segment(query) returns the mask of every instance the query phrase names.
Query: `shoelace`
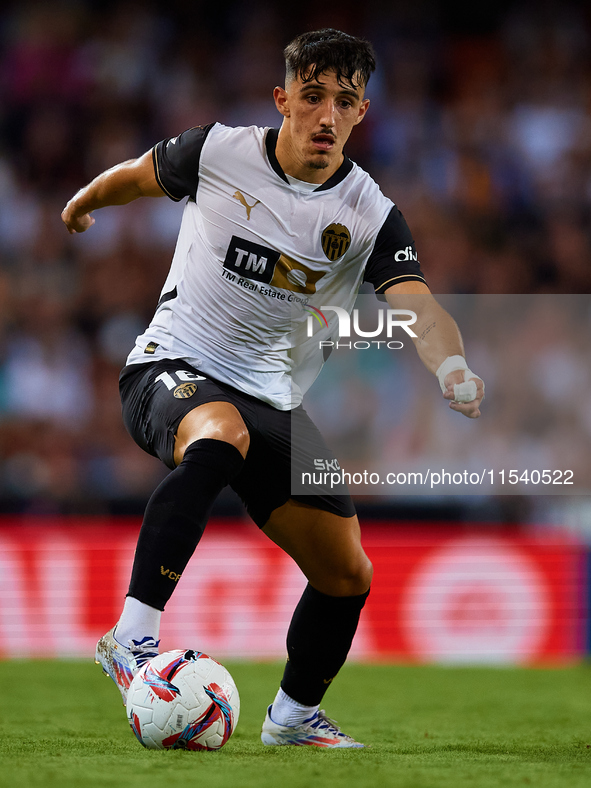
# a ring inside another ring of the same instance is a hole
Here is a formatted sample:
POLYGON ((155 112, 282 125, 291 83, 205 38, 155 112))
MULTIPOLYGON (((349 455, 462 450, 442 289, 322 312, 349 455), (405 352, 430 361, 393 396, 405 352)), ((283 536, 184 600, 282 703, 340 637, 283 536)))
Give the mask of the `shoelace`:
POLYGON ((130 650, 134 656, 136 663, 138 669, 151 659, 158 656, 158 649, 160 641, 156 641, 152 638, 144 638, 141 642, 130 640, 129 643, 130 650))
POLYGON ((324 710, 318 710, 318 719, 312 725, 314 728, 322 726, 323 727, 328 727, 331 731, 344 738, 353 740, 341 731, 336 721, 332 719, 327 716, 324 710))

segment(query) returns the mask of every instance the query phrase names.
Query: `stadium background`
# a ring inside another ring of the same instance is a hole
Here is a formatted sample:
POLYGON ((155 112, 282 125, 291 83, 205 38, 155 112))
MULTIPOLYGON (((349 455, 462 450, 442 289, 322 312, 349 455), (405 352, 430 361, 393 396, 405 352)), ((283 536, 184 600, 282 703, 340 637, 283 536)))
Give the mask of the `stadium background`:
MULTIPOLYGON (((121 423, 116 379, 129 348, 150 318, 168 267, 181 209, 165 198, 102 211, 90 234, 68 237, 58 217, 68 197, 97 173, 196 123, 277 125, 270 90, 282 80, 281 46, 300 31, 330 25, 371 39, 380 65, 370 84, 371 112, 348 144, 348 154, 371 173, 408 218, 431 289, 436 293, 513 294, 587 294, 591 289, 591 13, 584 3, 481 2, 476 9, 431 2, 340 2, 338 9, 300 2, 294 9, 273 3, 129 2, 50 2, 4 4, 0 12, 0 513, 1 566, 0 652, 12 656, 35 653, 35 636, 53 631, 53 653, 83 655, 116 615, 140 512, 164 470, 131 442, 121 423)), ((562 660, 580 656, 587 640, 587 546, 591 539, 591 505, 586 496, 451 497, 431 502, 410 497, 360 501, 366 541, 384 584, 374 592, 359 640, 357 656, 420 659, 562 660), (451 588, 448 608, 434 612, 442 588, 451 588), (495 645, 504 631, 507 646, 501 655, 495 645), (424 631, 446 630, 426 643, 424 631)), ((175 604, 167 637, 175 638, 174 622, 193 615, 195 593, 218 602, 218 620, 195 620, 195 635, 205 633, 218 655, 277 656, 283 647, 278 639, 302 579, 243 522, 240 504, 229 493, 220 500, 208 540, 175 604), (214 572, 230 550, 232 572, 214 572), (253 571, 260 580, 245 597, 253 571)), ((510 425, 498 437, 519 450, 536 440, 559 455, 575 444, 587 479, 590 420, 589 314, 575 327, 579 342, 552 341, 541 378, 552 380, 558 370, 564 385, 542 387, 534 407, 527 396, 512 398, 510 425), (545 431, 545 411, 565 401, 569 416, 561 430, 545 431)), ((340 388, 349 439, 371 457, 384 435, 368 426, 363 394, 353 384, 348 401, 329 364, 321 377, 324 392, 340 388)), ((344 426, 332 411, 325 424, 328 439, 339 440, 344 426)), ((412 400, 396 401, 399 422, 412 422, 412 400)), ((462 463, 462 442, 455 443, 450 461, 462 463)), ((429 454, 428 436, 420 433, 421 452, 429 454)))

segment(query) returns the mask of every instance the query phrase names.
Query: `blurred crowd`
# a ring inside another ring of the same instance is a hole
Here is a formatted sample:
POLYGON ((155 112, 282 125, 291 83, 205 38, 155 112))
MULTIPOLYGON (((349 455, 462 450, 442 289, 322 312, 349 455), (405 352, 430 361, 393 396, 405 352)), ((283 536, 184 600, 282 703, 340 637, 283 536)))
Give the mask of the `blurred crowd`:
POLYGON ((347 153, 370 172, 402 210, 411 226, 426 279, 435 293, 591 293, 591 11, 581 2, 502 2, 460 13, 436 2, 339 2, 338 8, 303 2, 291 9, 272 2, 210 4, 203 2, 94 2, 86 0, 3 3, 0 13, 0 510, 25 512, 138 511, 164 472, 158 461, 143 454, 127 435, 121 422, 117 378, 127 353, 152 316, 170 261, 183 207, 163 198, 100 211, 96 226, 82 236, 69 236, 58 218, 67 199, 99 172, 125 159, 136 157, 161 139, 200 123, 280 125, 270 93, 283 80, 282 48, 296 33, 330 25, 372 40, 380 65, 369 86, 370 113, 351 138, 347 153))

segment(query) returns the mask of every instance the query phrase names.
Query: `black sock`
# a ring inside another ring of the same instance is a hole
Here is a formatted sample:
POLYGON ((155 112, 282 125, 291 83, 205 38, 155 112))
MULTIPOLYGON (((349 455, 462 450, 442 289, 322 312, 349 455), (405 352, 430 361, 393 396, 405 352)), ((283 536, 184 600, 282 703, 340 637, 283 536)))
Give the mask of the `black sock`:
POLYGON ((188 447, 179 466, 167 476, 154 492, 147 505, 137 545, 128 595, 162 611, 202 536, 214 501, 223 488, 237 475, 242 467, 244 460, 238 449, 230 443, 212 439, 200 439, 188 447))
POLYGON ((358 623, 360 614, 370 590, 358 596, 340 597, 328 596, 307 585, 292 618, 287 637, 288 659, 281 684, 282 689, 295 701, 310 706, 319 704, 330 684, 347 658, 358 623))

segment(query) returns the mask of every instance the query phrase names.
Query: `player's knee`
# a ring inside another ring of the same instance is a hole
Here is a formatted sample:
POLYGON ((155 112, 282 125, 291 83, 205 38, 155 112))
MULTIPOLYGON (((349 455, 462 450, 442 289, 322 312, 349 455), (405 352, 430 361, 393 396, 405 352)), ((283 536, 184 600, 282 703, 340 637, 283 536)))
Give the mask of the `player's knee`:
POLYGON ((371 584, 373 573, 373 566, 367 557, 364 553, 345 564, 329 579, 329 589, 327 593, 337 596, 356 596, 365 593, 369 588, 371 584))
POLYGON ((349 580, 351 590, 349 595, 356 595, 365 593, 369 588, 371 584, 373 573, 373 567, 370 561, 364 553, 353 575, 349 580))
POLYGON ((250 442, 250 436, 248 430, 241 417, 234 407, 225 403, 214 403, 208 405, 201 406, 188 414, 180 424, 175 440, 175 461, 178 466, 188 446, 201 439, 210 439, 223 441, 236 447, 244 458, 247 454, 250 442))
POLYGON ((237 424, 233 424, 223 431, 223 437, 219 438, 220 439, 230 443, 236 447, 239 450, 243 457, 246 457, 250 443, 250 435, 246 427, 243 422, 237 424))
POLYGON ((248 451, 250 443, 250 436, 247 428, 241 420, 219 420, 215 425, 210 427, 206 435, 199 436, 200 438, 207 437, 208 439, 219 440, 233 445, 245 458, 248 451))
POLYGON ((365 590, 369 589, 371 585, 372 580, 373 576, 373 566, 370 560, 365 555, 365 564, 362 577, 363 585, 365 590))

